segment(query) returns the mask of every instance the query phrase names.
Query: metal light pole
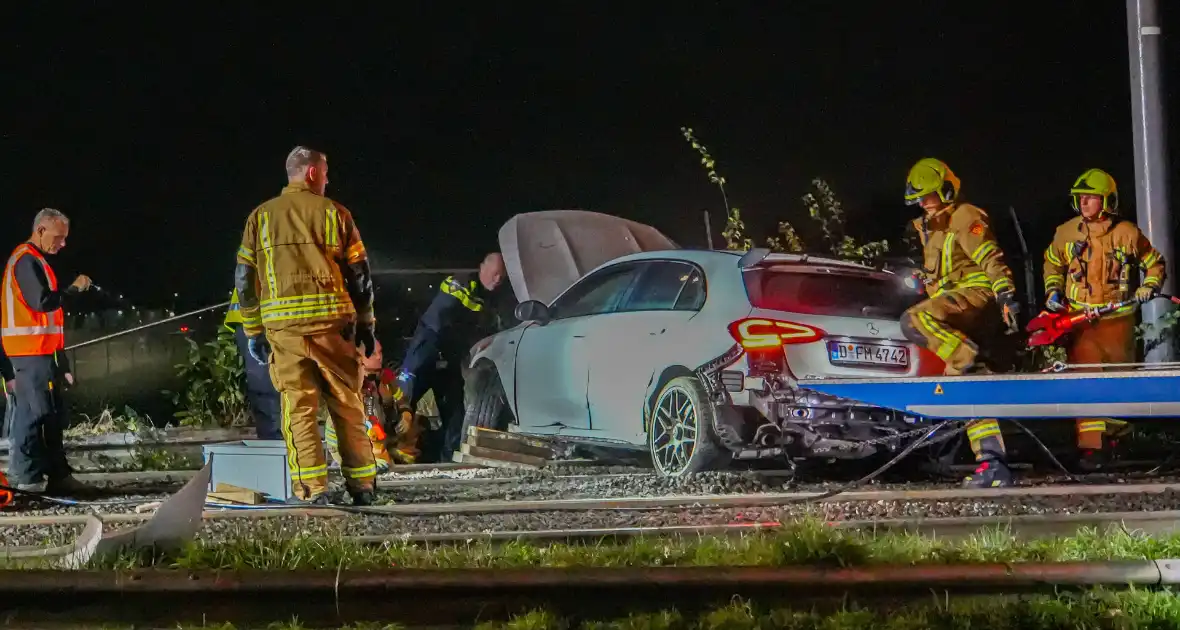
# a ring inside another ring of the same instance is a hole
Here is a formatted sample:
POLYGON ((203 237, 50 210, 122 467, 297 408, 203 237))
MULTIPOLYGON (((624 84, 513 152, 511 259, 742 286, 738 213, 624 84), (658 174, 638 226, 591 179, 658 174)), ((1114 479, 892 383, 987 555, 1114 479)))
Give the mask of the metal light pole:
MULTIPOLYGON (((1135 188, 1138 226, 1166 260, 1168 276, 1162 291, 1169 294, 1173 293, 1175 266, 1171 214, 1168 207, 1166 133, 1161 75, 1161 28, 1157 0, 1126 0, 1130 65, 1135 162, 1135 188)), ((1145 336, 1145 343, 1158 338, 1158 323, 1172 306, 1161 299, 1143 305, 1143 322, 1155 324, 1156 331, 1145 336)), ((1175 353, 1170 343, 1157 345, 1146 357, 1147 362, 1168 362, 1174 359, 1175 353)))
POLYGON ((713 237, 709 210, 703 210, 704 222, 707 246, 707 249, 712 250, 714 247, 713 237))

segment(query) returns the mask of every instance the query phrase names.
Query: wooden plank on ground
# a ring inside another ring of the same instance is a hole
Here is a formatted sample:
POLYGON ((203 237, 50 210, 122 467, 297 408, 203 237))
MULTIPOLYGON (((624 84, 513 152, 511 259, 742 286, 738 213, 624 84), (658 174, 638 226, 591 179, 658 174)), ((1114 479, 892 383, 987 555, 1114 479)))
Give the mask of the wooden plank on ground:
POLYGON ((493 450, 511 452, 541 458, 547 460, 554 458, 554 450, 542 440, 509 433, 474 427, 470 427, 465 442, 471 446, 488 448, 493 450))
POLYGON ((215 487, 214 491, 218 493, 256 492, 258 492, 257 490, 250 488, 242 487, 222 482, 218 482, 215 487))
POLYGON ((461 444, 459 453, 454 456, 455 461, 466 463, 477 463, 484 466, 494 467, 538 469, 546 466, 547 460, 537 457, 465 444, 461 444))
POLYGON ((248 491, 220 492, 211 492, 207 494, 207 501, 215 503, 224 503, 254 505, 258 505, 263 503, 263 499, 261 493, 246 490, 248 491))
POLYGON ((500 460, 496 460, 469 455, 461 452, 455 452, 452 457, 454 462, 468 464, 482 468, 498 468, 520 470, 536 470, 535 466, 500 460))

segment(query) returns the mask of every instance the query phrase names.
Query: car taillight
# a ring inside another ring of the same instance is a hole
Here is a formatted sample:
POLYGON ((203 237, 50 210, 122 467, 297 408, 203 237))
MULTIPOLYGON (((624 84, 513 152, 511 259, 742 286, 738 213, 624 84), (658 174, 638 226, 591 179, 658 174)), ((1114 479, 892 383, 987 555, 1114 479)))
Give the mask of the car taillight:
POLYGON ((819 328, 793 322, 760 318, 747 318, 733 322, 729 326, 730 335, 746 350, 770 349, 792 344, 810 343, 822 339, 826 333, 819 328))

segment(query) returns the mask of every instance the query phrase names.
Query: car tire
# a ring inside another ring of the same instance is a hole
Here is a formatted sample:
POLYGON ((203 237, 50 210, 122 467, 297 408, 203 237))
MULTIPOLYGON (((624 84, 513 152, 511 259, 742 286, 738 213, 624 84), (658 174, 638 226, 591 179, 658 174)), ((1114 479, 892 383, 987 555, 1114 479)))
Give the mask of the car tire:
POLYGON ((720 444, 715 434, 714 423, 716 409, 698 378, 690 376, 681 376, 669 380, 661 389, 652 408, 647 431, 647 442, 653 465, 660 476, 677 477, 723 468, 732 459, 732 454, 720 444))
POLYGON ((466 436, 469 427, 474 427, 506 432, 510 413, 506 411, 506 396, 498 372, 494 369, 489 369, 478 375, 465 400, 465 411, 463 429, 463 436, 466 436))

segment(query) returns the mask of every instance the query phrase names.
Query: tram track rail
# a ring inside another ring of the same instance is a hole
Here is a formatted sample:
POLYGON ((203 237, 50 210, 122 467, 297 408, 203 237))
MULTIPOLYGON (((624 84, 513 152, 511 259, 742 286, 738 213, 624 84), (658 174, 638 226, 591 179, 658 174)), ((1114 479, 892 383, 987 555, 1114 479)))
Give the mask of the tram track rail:
MULTIPOLYGON (((286 507, 243 509, 205 509, 203 520, 259 520, 290 517, 326 518, 358 517, 419 517, 546 512, 726 509, 731 508, 767 508, 800 504, 810 501, 847 503, 893 501, 967 501, 1006 498, 1128 496, 1146 496, 1180 492, 1180 483, 1153 484, 1070 485, 1019 487, 996 489, 947 489, 852 491, 832 497, 825 497, 823 492, 800 492, 727 495, 697 495, 539 500, 454 502, 398 504, 357 509, 286 507)), ((912 528, 916 531, 937 531, 951 527, 980 527, 988 524, 1017 523, 1029 528, 1038 523, 1069 522, 1088 523, 1126 521, 1160 528, 1180 518, 1180 510, 988 517, 945 517, 925 519, 888 519, 857 522, 854 518, 840 522, 840 527, 863 527, 871 524, 884 528, 912 528)), ((111 525, 143 523, 152 517, 151 511, 102 514, 0 515, 0 527, 12 527, 85 523, 94 515, 111 525)), ((588 531, 587 535, 601 535, 645 528, 617 528, 588 531)), ((704 525, 698 531, 706 534, 718 525, 704 525)), ((505 532, 503 536, 520 536, 529 532, 505 532)), ((649 528, 653 531, 673 532, 667 528, 649 528)), ((482 532, 463 536, 483 537, 482 532)))
POLYGON ((853 568, 795 567, 741 567, 528 569, 261 571, 224 572, 159 570, 109 571, 38 571, 0 572, 0 611, 11 624, 105 623, 110 620, 112 602, 118 602, 121 623, 158 627, 207 622, 260 623, 297 619, 313 627, 382 618, 410 626, 458 626, 543 608, 560 615, 593 619, 668 608, 691 612, 727 603, 737 597, 763 602, 783 602, 787 593, 793 606, 832 605, 856 596, 857 601, 926 599, 936 595, 1058 593, 1066 590, 1092 588, 1153 588, 1180 583, 1179 560, 1121 562, 876 566, 853 568))

